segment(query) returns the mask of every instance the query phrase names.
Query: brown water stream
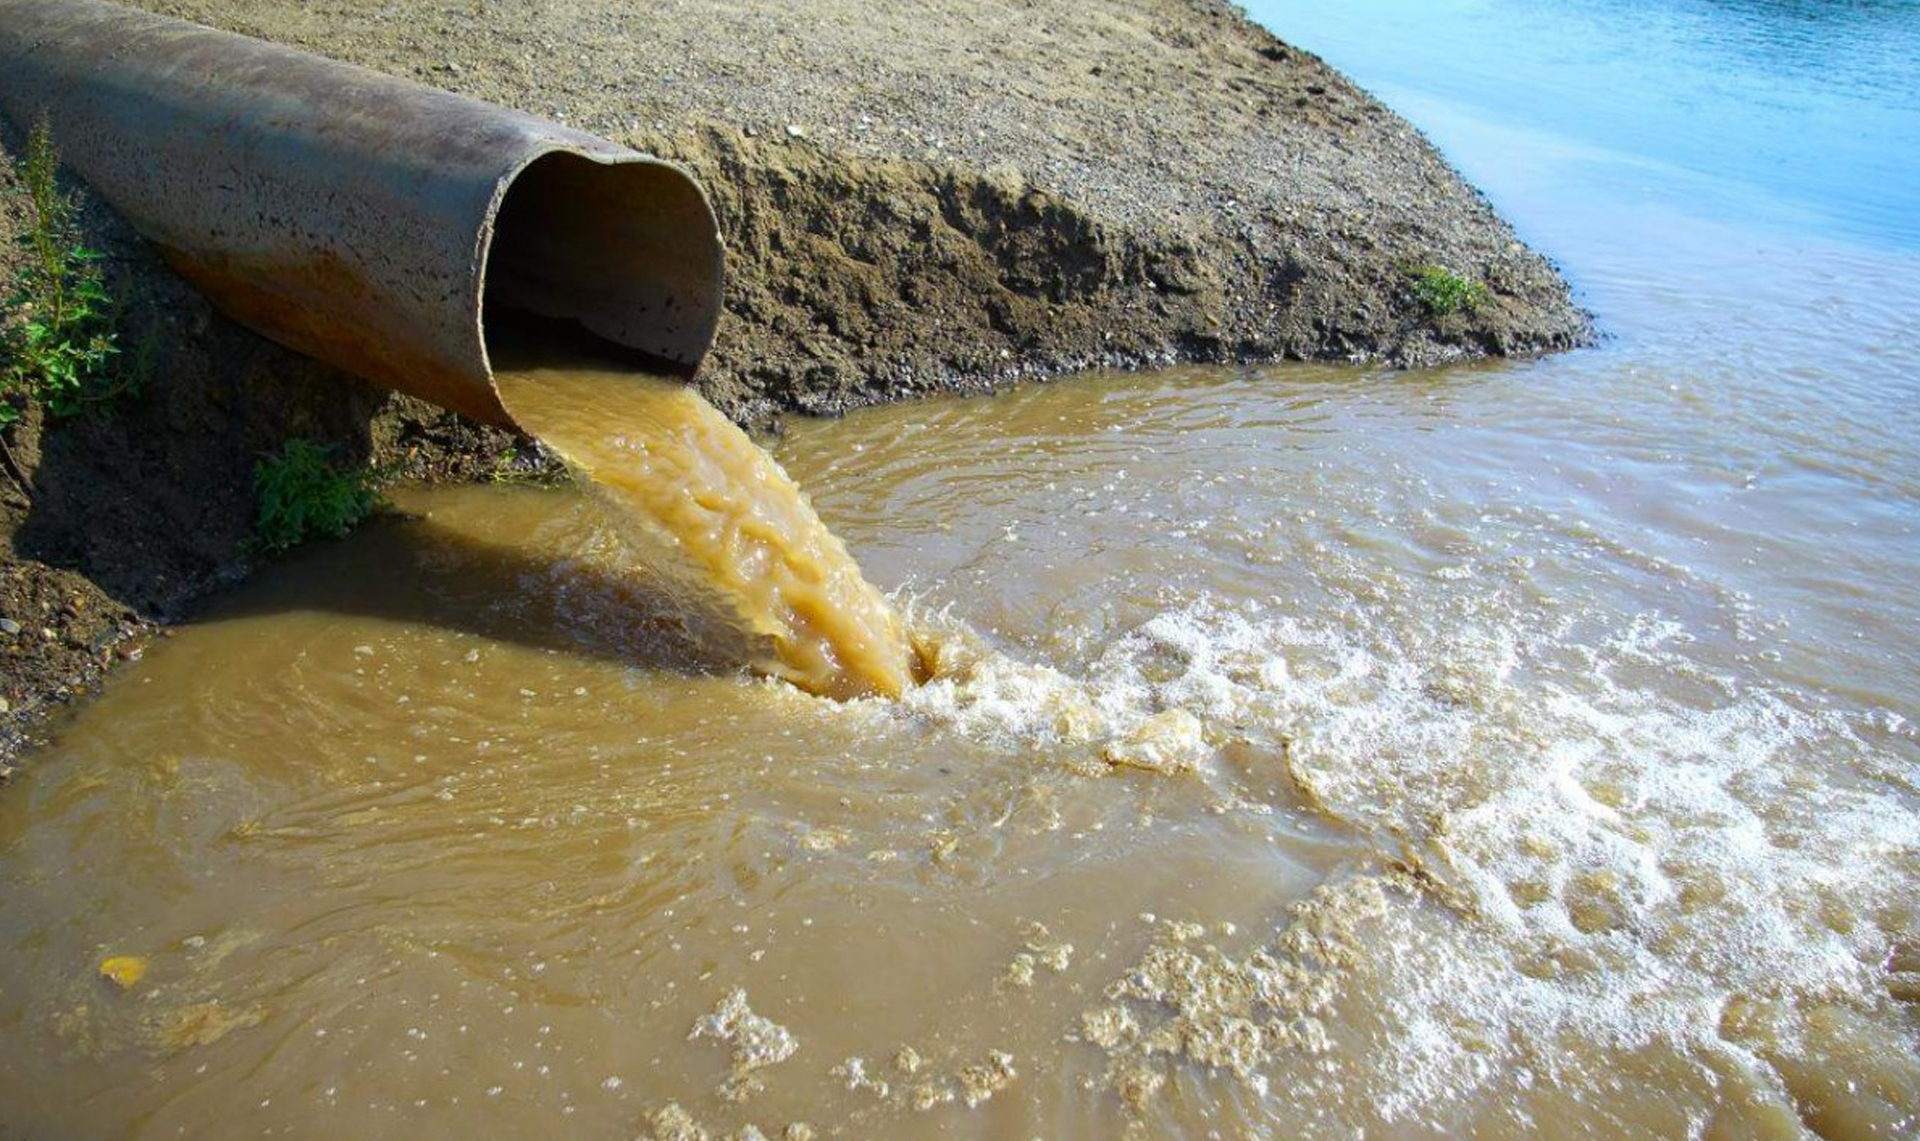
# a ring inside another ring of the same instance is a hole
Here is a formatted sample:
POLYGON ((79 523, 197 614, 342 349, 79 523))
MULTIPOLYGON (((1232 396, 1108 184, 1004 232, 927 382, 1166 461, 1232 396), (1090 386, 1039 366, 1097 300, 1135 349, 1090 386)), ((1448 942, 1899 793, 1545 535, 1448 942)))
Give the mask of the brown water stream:
POLYGON ((1732 490, 1671 473, 1643 500, 1632 464, 1591 482, 1588 458, 1634 451, 1632 425, 1543 454, 1526 425, 1585 395, 1537 381, 1545 365, 1404 378, 1319 369, 1098 378, 986 400, 939 402, 798 427, 780 455, 880 582, 900 583, 937 675, 899 700, 822 701, 776 681, 701 671, 596 495, 507 487, 402 492, 406 518, 299 556, 127 670, 1 800, 0 1123, 29 1137, 696 1136, 939 1137, 1782 1137, 1905 1136, 1920 1101, 1911 1004, 1920 988, 1913 728, 1887 705, 1904 681, 1849 631, 1849 601, 1732 589, 1756 541, 1821 501, 1818 488, 1717 509, 1725 530, 1696 529, 1681 563, 1651 534, 1625 538, 1598 500, 1659 512, 1732 490), (125 993, 97 973, 110 955, 145 959, 147 973, 125 993))
POLYGON ((504 368, 497 377, 502 397, 524 428, 560 453, 588 488, 604 499, 653 589, 674 594, 676 615, 693 644, 820 694, 839 697, 875 694, 896 697, 914 680, 916 663, 898 618, 774 460, 694 391, 681 383, 603 364, 504 368))

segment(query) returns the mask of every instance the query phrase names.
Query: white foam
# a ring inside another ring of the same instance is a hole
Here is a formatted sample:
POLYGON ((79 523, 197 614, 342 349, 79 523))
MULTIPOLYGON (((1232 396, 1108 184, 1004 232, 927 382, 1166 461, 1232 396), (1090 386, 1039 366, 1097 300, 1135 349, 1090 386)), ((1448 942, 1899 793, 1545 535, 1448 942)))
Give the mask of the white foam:
POLYGON ((1389 1119, 1419 1117, 1555 1050, 1567 1038, 1625 1050, 1656 1040, 1704 1055, 1738 1049, 1721 1040, 1721 1011, 1736 997, 1764 996, 1787 1006, 1836 1001, 1881 1014, 1891 1034, 1911 1036, 1879 986, 1878 962, 1908 931, 1882 927, 1920 909, 1913 862, 1920 849, 1920 818, 1903 787, 1871 777, 1887 765, 1884 711, 1840 711, 1799 694, 1744 685, 1687 657, 1688 632, 1669 620, 1641 617, 1588 646, 1565 642, 1558 628, 1494 627, 1441 615, 1427 631, 1390 628, 1360 611, 1302 619, 1203 601, 1161 614, 1094 654, 1083 678, 1013 660, 966 634, 951 640, 951 669, 907 700, 914 714, 1002 743, 1083 742, 1129 731, 1164 709, 1185 709, 1200 718, 1209 741, 1231 733, 1283 743, 1330 813, 1376 838, 1383 863, 1408 843, 1462 901, 1465 918, 1413 904, 1391 915, 1376 936, 1393 948, 1368 967, 1366 1003, 1389 1023, 1391 1048, 1370 1059, 1366 1090, 1389 1119), (1558 954, 1577 969, 1530 969, 1558 954))

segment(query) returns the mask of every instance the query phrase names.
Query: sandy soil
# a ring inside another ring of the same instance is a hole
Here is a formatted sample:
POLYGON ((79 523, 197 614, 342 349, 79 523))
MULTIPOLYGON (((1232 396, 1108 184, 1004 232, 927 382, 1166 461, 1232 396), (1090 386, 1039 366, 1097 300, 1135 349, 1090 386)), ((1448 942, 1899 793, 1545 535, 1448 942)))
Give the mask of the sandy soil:
MULTIPOLYGON (((816 0, 804 5, 742 0, 703 3, 447 0, 145 0, 144 7, 283 42, 550 116, 685 162, 708 186, 729 240, 728 314, 700 384, 723 409, 747 422, 788 410, 822 413, 934 391, 972 390, 1094 366, 1303 357, 1417 363, 1571 347, 1591 332, 1562 283, 1408 125, 1330 69, 1211 0, 816 0), (1489 285, 1492 301, 1475 313, 1433 318, 1407 292, 1406 266, 1434 262, 1489 285)), ((31 417, 7 437, 29 486, 0 479, 0 613, 22 630, 0 634, 1 757, 47 712, 91 685, 144 634, 243 572, 253 457, 298 434, 421 478, 467 478, 540 463, 527 444, 341 376, 234 327, 170 274, 110 211, 92 204, 86 217, 151 368, 146 394, 108 416, 45 427, 31 417)), ((0 208, 0 246, 19 232, 19 203, 0 208)), ((0 134, 0 180, 20 141, 0 134)), ((17 265, 0 253, 0 286, 17 265)))
POLYGON ((1426 363, 1466 355, 1564 347, 1586 331, 1560 283, 1408 125, 1315 58, 1280 43, 1229 6, 1204 0, 1014 0, 932 3, 891 0, 658 4, 646 0, 371 4, 355 0, 179 0, 147 6, 534 111, 686 162, 714 194, 732 252, 731 317, 708 376, 709 392, 738 413, 785 405, 824 411, 898 395, 1103 364, 1306 356, 1426 363), (1476 317, 1435 325, 1404 295, 1404 264, 1433 261, 1488 282, 1499 302, 1476 317))

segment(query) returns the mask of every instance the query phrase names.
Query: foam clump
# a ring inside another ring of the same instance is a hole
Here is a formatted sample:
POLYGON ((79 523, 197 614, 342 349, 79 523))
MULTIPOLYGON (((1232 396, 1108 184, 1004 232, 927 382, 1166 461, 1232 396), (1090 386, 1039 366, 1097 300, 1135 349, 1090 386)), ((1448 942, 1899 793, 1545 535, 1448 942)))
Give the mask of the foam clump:
POLYGON ((1003 980, 1009 985, 1024 989, 1034 986, 1038 972, 1042 969, 1056 975, 1064 973, 1071 968, 1075 949, 1072 943, 1056 939, 1045 924, 1036 922, 1027 924, 1023 950, 1015 954, 1003 975, 1003 980))
POLYGON ((650 1130, 640 1135, 639 1141, 711 1141, 711 1136, 679 1103, 670 1103, 653 1113, 650 1119, 650 1130))
POLYGON ((1175 708, 1152 715, 1104 744, 1101 750, 1102 758, 1112 765, 1163 773, 1177 773, 1189 771, 1198 766, 1209 752, 1201 721, 1187 710, 1175 708))
POLYGON ((1330 1045, 1323 1018, 1341 990, 1345 973, 1365 954, 1366 931, 1388 908, 1388 887, 1379 877, 1366 876, 1323 887, 1294 908, 1291 922, 1272 944, 1237 956, 1201 939, 1206 929, 1197 924, 1162 920, 1149 947, 1105 992, 1106 1002, 1082 1013, 1081 1038, 1105 1052, 1111 1061, 1109 1079, 1133 1107, 1160 1087, 1150 1063, 1182 1060, 1221 1070, 1264 1089, 1261 1072, 1283 1053, 1322 1053, 1330 1045))
POLYGON ((1021 661, 990 646, 978 635, 955 621, 925 620, 915 632, 932 672, 928 681, 905 695, 900 705, 913 715, 976 739, 1002 747, 1040 748, 1099 765, 1176 775, 1202 767, 1214 754, 1204 721, 1186 708, 1171 706, 1135 686, 1115 683, 1096 669, 1086 681, 1049 666, 1021 661))
POLYGON ((722 1091, 730 1100, 742 1100, 763 1087, 754 1072, 787 1060, 799 1049, 799 1041, 787 1028, 753 1012, 744 989, 736 988, 724 996, 713 1012, 698 1019, 689 1032, 689 1040, 713 1038, 731 1046, 732 1073, 722 1091))

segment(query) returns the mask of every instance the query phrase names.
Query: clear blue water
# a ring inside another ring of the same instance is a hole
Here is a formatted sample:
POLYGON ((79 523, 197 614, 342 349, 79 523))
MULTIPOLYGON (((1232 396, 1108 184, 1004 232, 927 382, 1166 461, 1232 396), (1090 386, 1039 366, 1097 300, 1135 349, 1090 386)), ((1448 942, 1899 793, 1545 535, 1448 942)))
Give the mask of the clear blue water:
POLYGON ((1310 3, 1254 0, 1249 12, 1289 41, 1322 55, 1427 130, 1476 180, 1500 192, 1509 147, 1526 143, 1475 136, 1468 123, 1494 124, 1581 151, 1597 176, 1595 188, 1791 233, 1842 236, 1884 248, 1920 248, 1920 4, 1909 0, 1461 0, 1310 3))

